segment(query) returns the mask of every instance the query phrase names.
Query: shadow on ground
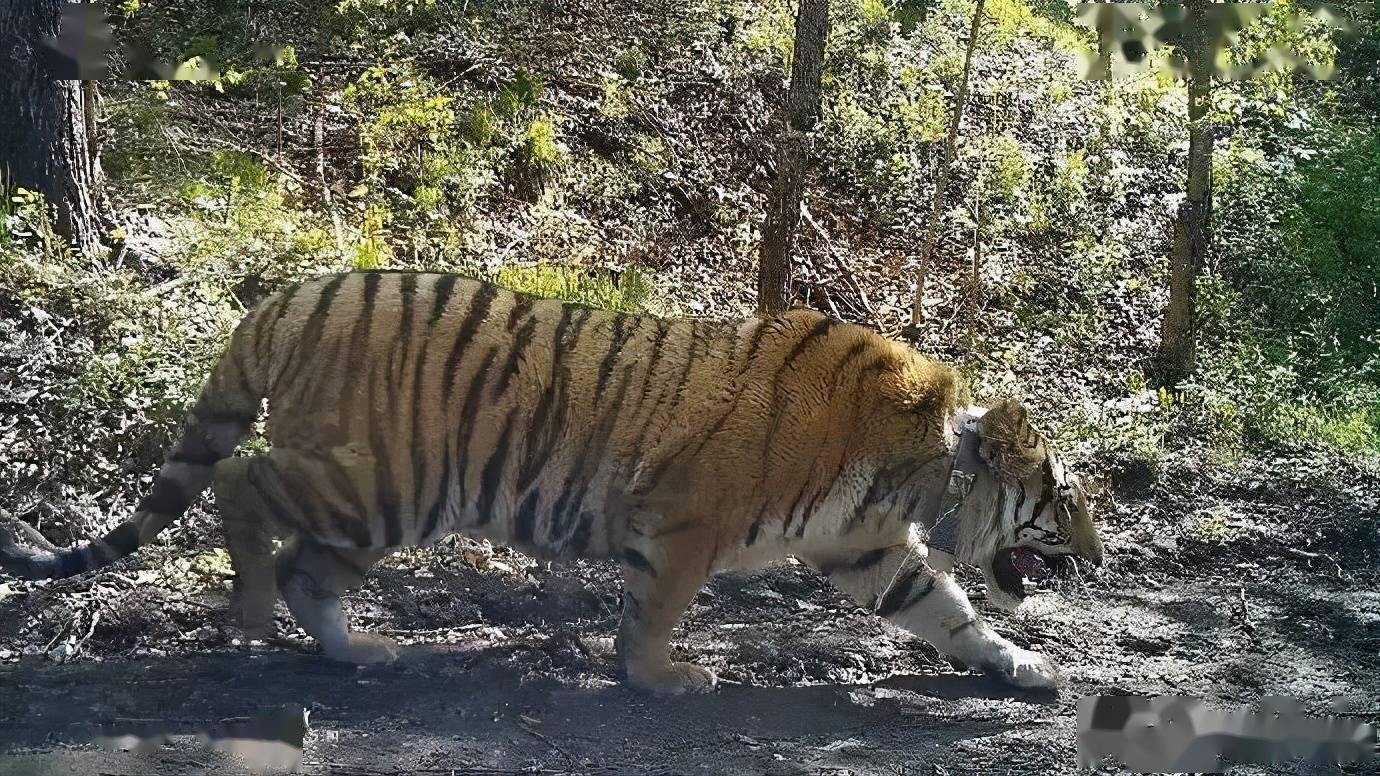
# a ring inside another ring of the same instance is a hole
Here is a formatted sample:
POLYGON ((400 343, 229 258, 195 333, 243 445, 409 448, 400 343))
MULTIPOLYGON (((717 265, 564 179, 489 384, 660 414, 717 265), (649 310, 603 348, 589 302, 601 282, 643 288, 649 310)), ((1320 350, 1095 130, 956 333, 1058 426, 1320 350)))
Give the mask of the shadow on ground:
POLYGON ((80 746, 100 735, 99 723, 114 720, 164 720, 175 741, 227 716, 249 716, 266 707, 297 704, 313 709, 304 760, 307 770, 348 769, 397 773, 436 768, 628 772, 794 772, 824 768, 870 771, 903 766, 925 751, 952 751, 952 742, 1004 734, 1022 723, 1020 717, 956 714, 951 700, 966 698, 1039 706, 1053 699, 1014 691, 975 676, 896 676, 876 685, 792 687, 724 686, 715 694, 674 698, 651 697, 616 686, 579 687, 547 682, 521 682, 516 673, 492 664, 491 650, 415 647, 394 667, 362 669, 343 667, 315 657, 285 654, 219 654, 134 662, 51 666, 31 674, 18 667, 0 674, 6 704, 0 714, 0 739, 15 753, 0 773, 107 773, 192 772, 218 770, 228 765, 189 741, 148 758, 80 746))

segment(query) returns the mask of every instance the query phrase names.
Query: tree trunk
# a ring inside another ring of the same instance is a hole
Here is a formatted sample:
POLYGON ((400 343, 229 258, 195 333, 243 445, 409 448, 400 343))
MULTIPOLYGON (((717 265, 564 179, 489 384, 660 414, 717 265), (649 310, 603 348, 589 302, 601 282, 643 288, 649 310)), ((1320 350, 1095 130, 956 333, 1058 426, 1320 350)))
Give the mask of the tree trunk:
POLYGON ((92 81, 56 80, 51 74, 41 42, 45 36, 57 35, 64 0, 0 0, 0 72, 6 73, 0 84, 0 172, 5 184, 41 192, 57 214, 56 229, 85 254, 101 252, 112 222, 95 135, 97 89, 92 81))
POLYGON ((758 312, 762 315, 773 315, 785 310, 790 299, 790 265, 797 231, 807 160, 811 145, 809 132, 813 129, 820 115, 821 85, 825 43, 829 28, 828 0, 799 0, 790 86, 787 98, 787 120, 778 151, 777 177, 770 197, 762 230, 758 285, 758 312))
POLYGON ((965 54, 963 70, 945 143, 943 158, 938 172, 930 215, 922 245, 918 264, 916 286, 909 329, 913 330, 923 322, 925 291, 932 258, 938 237, 938 229, 945 209, 947 182, 956 152, 957 138, 966 104, 973 54, 979 35, 985 7, 985 0, 977 0, 965 54))
POLYGON ((1156 359, 1156 372, 1162 386, 1174 387, 1194 370, 1197 326, 1196 303, 1196 280, 1204 265, 1211 238, 1213 129, 1208 115, 1212 90, 1212 54, 1207 36, 1207 9, 1202 0, 1192 0, 1188 6, 1189 17, 1185 32, 1190 74, 1188 87, 1190 131, 1187 195, 1180 207, 1175 221, 1171 263, 1170 296, 1162 328, 1162 337, 1156 359))

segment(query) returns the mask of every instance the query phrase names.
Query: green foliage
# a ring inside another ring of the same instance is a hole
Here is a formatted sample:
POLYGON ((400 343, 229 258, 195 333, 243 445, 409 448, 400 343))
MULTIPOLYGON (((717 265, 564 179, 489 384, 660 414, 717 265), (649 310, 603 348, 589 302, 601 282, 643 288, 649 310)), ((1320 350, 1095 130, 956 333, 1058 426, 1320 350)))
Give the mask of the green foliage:
POLYGON ((565 153, 558 141, 554 124, 550 117, 542 116, 535 119, 529 124, 521 151, 524 161, 535 168, 544 171, 548 171, 561 165, 564 160, 565 153))
POLYGON ((668 315, 672 309, 669 303, 657 289, 650 277, 635 267, 616 273, 594 270, 586 267, 539 264, 532 266, 507 266, 498 271, 495 281, 511 290, 546 298, 560 299, 599 309, 658 315, 668 315))
POLYGON ((444 162, 428 164, 428 157, 444 159, 452 150, 456 117, 453 107, 454 98, 441 93, 429 78, 406 69, 396 73, 378 65, 367 70, 342 92, 341 98, 344 107, 362 119, 360 138, 364 148, 362 160, 367 178, 409 187, 421 183, 434 183, 447 171, 444 162))
POLYGON ((1089 49, 1094 40, 1089 32, 1072 25, 1066 16, 1050 13, 1049 3, 1036 0, 988 0, 985 9, 986 16, 994 22, 991 42, 1000 45, 1006 44, 1023 35, 1050 41, 1063 51, 1081 54, 1089 49))
POLYGON ((107 509, 98 509, 84 493, 103 493, 102 502, 137 489, 140 477, 158 463, 186 406, 198 389, 242 310, 223 284, 210 280, 185 284, 158 294, 148 294, 133 269, 105 266, 75 254, 54 238, 42 200, 34 195, 10 191, 0 238, 0 368, 7 376, 0 393, 0 411, 10 420, 0 430, 0 490, 13 510, 59 516, 58 524, 74 533, 107 528, 107 509))

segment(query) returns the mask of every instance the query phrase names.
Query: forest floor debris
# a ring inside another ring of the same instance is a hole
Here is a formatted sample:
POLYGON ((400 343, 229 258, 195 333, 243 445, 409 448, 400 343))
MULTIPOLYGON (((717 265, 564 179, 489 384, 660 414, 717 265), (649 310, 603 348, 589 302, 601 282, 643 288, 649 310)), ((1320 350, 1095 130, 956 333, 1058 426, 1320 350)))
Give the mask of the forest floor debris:
MULTIPOLYGON (((1380 724, 1380 596, 1375 568, 1351 567, 1340 578, 1319 548, 1291 552, 1282 534, 1207 541, 1190 526, 1173 536, 1136 516, 1138 508, 1120 510, 1105 527, 1110 563, 1091 580, 1051 582, 1017 617, 986 611, 998 630, 1053 657, 1066 671, 1067 685, 1056 697, 1026 694, 957 670, 927 645, 857 608, 814 573, 797 564, 717 576, 697 599, 672 645, 677 655, 717 670, 723 686, 707 697, 657 698, 634 693, 618 683, 612 641, 619 605, 619 574, 609 563, 546 564, 507 550, 454 539, 434 549, 402 552, 383 564, 348 601, 355 623, 399 638, 407 647, 396 666, 354 669, 297 649, 236 645, 222 609, 224 588, 194 574, 178 577, 140 570, 37 585, 11 583, 0 607, 0 749, 0 773, 224 773, 240 766, 181 737, 151 755, 103 751, 90 744, 101 722, 117 717, 214 722, 283 703, 312 709, 302 768, 303 773, 371 774, 418 773, 1041 773, 1075 763, 1077 697, 1113 693, 1194 695, 1223 706, 1251 704, 1268 695, 1298 696, 1310 713, 1329 714, 1339 698, 1380 724), (48 643, 65 644, 75 632, 77 645, 60 655, 48 643)), ((967 574, 966 587, 981 601, 980 576, 967 574)))

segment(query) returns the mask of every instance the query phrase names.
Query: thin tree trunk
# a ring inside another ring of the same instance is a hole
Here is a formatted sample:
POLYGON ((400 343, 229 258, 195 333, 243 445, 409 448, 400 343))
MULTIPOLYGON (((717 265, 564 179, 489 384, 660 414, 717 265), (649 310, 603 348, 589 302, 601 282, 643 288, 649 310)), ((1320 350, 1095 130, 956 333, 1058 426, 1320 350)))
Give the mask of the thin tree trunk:
POLYGON ((323 205, 331 217, 334 236, 338 254, 344 256, 345 250, 341 221, 334 205, 332 192, 326 176, 324 137, 325 103, 323 102, 316 106, 313 125, 313 137, 316 154, 316 170, 318 182, 320 186, 323 205))
POLYGON ((54 79, 47 64, 52 58, 39 46, 44 37, 57 34, 64 0, 0 0, 0 71, 6 74, 0 81, 0 175, 8 186, 20 186, 42 193, 57 214, 56 229, 85 254, 100 252, 113 224, 95 134, 97 96, 94 82, 54 79))
POLYGON ((799 0, 790 85, 787 98, 787 120, 778 151, 777 177, 768 204, 762 230, 758 284, 758 312, 762 315, 773 315, 786 309, 790 298, 790 266, 799 221, 806 166, 811 144, 809 134, 819 119, 824 49, 829 27, 828 0, 799 0))
POLYGON ((977 0, 965 54, 963 70, 945 143, 943 158, 938 172, 935 191, 932 199, 930 215, 920 253, 910 327, 914 329, 923 322, 925 293, 928 275, 938 237, 938 229, 945 209, 947 184, 956 151, 957 138, 966 105, 973 53, 978 40, 985 9, 985 0, 977 0))
POLYGON ((1196 305, 1196 280, 1204 265, 1211 238, 1211 166, 1214 143, 1213 129, 1208 115, 1212 90, 1211 52, 1205 34, 1207 27, 1207 10, 1202 0, 1193 0, 1189 5, 1189 20, 1186 31, 1190 70, 1188 91, 1190 130, 1187 195, 1180 207, 1175 221, 1171 265, 1170 296, 1162 328, 1162 337, 1156 359, 1159 382, 1172 388, 1193 372, 1195 361, 1197 324, 1196 305))

